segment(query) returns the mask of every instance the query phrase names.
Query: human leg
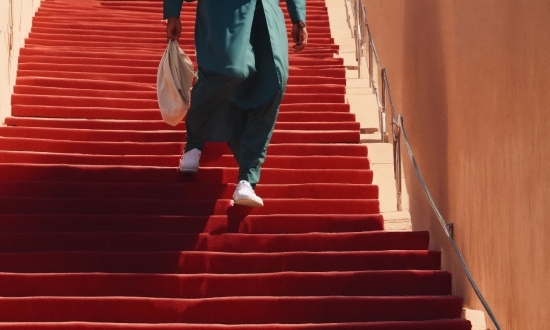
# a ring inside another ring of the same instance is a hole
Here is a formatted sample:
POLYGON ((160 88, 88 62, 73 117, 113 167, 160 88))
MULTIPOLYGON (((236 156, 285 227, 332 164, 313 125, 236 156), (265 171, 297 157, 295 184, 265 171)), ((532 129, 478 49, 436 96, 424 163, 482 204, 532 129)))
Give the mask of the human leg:
POLYGON ((282 93, 278 93, 264 104, 254 109, 250 110, 244 133, 241 139, 237 141, 230 141, 228 144, 232 151, 239 165, 239 169, 238 184, 233 195, 233 198, 236 204, 254 207, 259 207, 263 206, 263 200, 256 194, 254 190, 260 178, 261 166, 265 160, 268 145, 272 135, 278 112, 280 102, 282 97, 282 93))
POLYGON ((216 111, 221 105, 226 106, 228 97, 236 87, 245 80, 242 78, 226 76, 206 69, 199 68, 198 78, 193 88, 191 96, 191 106, 186 117, 186 141, 185 152, 195 149, 202 150, 205 142, 211 138, 213 124, 211 120, 216 111))
POLYGON ((249 110, 246 126, 243 135, 239 141, 232 141, 228 143, 236 159, 239 166, 239 172, 238 181, 244 180, 250 183, 253 189, 260 180, 261 167, 265 160, 267 152, 267 148, 271 138, 278 113, 279 107, 282 98, 282 94, 280 91, 264 104, 254 109, 249 110))
MULTIPOLYGON (((227 108, 231 109, 230 104, 227 98, 235 87, 242 83, 243 79, 222 75, 209 70, 199 69, 198 79, 192 91, 192 103, 186 118, 186 144, 181 158, 179 164, 179 171, 186 173, 193 173, 198 171, 200 155, 206 141, 211 140, 216 137, 216 134, 223 135, 221 132, 217 132, 219 124, 212 121, 223 121, 223 117, 220 118, 219 113, 224 111, 220 108, 227 108)), ((232 115, 230 110, 227 115, 232 115)))

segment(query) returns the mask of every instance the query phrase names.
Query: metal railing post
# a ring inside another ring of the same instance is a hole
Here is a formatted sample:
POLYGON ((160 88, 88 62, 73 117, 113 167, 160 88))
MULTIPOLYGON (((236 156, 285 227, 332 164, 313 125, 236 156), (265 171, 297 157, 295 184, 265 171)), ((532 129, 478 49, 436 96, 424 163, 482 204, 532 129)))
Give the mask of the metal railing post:
POLYGON ((361 62, 362 54, 362 48, 361 44, 362 40, 362 34, 361 23, 362 21, 361 0, 355 0, 355 11, 354 9, 355 15, 355 32, 356 54, 356 59, 358 63, 358 79, 362 79, 363 74, 362 73, 362 60, 361 62))
MULTIPOLYGON (((368 60, 369 80, 369 87, 373 88, 373 92, 375 92, 374 89, 374 71, 373 62, 374 50, 372 46, 372 41, 369 34, 368 39, 368 60)), ((367 31, 369 30, 367 24, 367 31)))
POLYGON ((380 75, 379 82, 378 84, 380 89, 381 109, 380 121, 381 135, 381 139, 383 143, 384 141, 384 136, 386 124, 385 122, 386 110, 386 86, 385 81, 386 69, 381 67, 380 71, 380 75))
POLYGON ((361 17, 360 23, 361 31, 361 39, 360 44, 361 58, 366 57, 365 50, 365 42, 367 41, 368 37, 366 19, 366 11, 365 7, 362 3, 360 4, 361 10, 360 9, 361 17))
MULTIPOLYGON (((399 126, 396 123, 392 125, 393 138, 394 160, 394 172, 396 187, 397 211, 402 211, 402 186, 401 163, 401 139, 399 126)), ((398 117, 402 120, 401 116, 398 117)))

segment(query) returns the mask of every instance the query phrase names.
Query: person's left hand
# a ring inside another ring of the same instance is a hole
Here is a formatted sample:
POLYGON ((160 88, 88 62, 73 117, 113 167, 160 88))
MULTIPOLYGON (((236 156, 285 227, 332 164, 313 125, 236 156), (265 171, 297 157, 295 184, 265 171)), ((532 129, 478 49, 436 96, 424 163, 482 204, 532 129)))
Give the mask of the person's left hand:
POLYGON ((301 50, 305 49, 306 45, 307 45, 308 33, 304 23, 301 21, 297 21, 299 22, 294 23, 292 28, 292 32, 291 33, 293 38, 294 44, 293 48, 295 52, 301 51, 301 50))

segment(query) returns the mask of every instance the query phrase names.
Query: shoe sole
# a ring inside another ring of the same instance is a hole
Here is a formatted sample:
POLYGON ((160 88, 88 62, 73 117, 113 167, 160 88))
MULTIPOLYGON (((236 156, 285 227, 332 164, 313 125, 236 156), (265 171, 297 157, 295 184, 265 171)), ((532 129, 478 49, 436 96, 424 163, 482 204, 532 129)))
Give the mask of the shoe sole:
POLYGON ((179 171, 182 173, 195 173, 199 170, 197 169, 185 169, 179 168, 179 171))
POLYGON ((258 202, 251 199, 240 199, 238 200, 234 200, 235 204, 251 207, 261 207, 265 206, 263 204, 258 202))

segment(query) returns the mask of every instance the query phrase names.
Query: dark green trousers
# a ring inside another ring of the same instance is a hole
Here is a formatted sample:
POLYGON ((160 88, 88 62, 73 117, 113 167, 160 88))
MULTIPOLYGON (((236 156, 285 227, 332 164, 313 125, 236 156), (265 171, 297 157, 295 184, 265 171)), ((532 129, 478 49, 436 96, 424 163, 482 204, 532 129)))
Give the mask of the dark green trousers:
POLYGON ((192 91, 192 103, 186 118, 187 140, 185 148, 186 152, 195 148, 202 150, 206 141, 227 142, 239 166, 239 172, 238 181, 246 179, 254 188, 260 178, 261 166, 265 160, 268 145, 271 138, 278 113, 283 93, 281 91, 272 96, 268 101, 261 105, 251 109, 244 109, 233 103, 228 99, 236 88, 246 82, 243 78, 225 76, 209 70, 199 69, 198 78, 192 91))

